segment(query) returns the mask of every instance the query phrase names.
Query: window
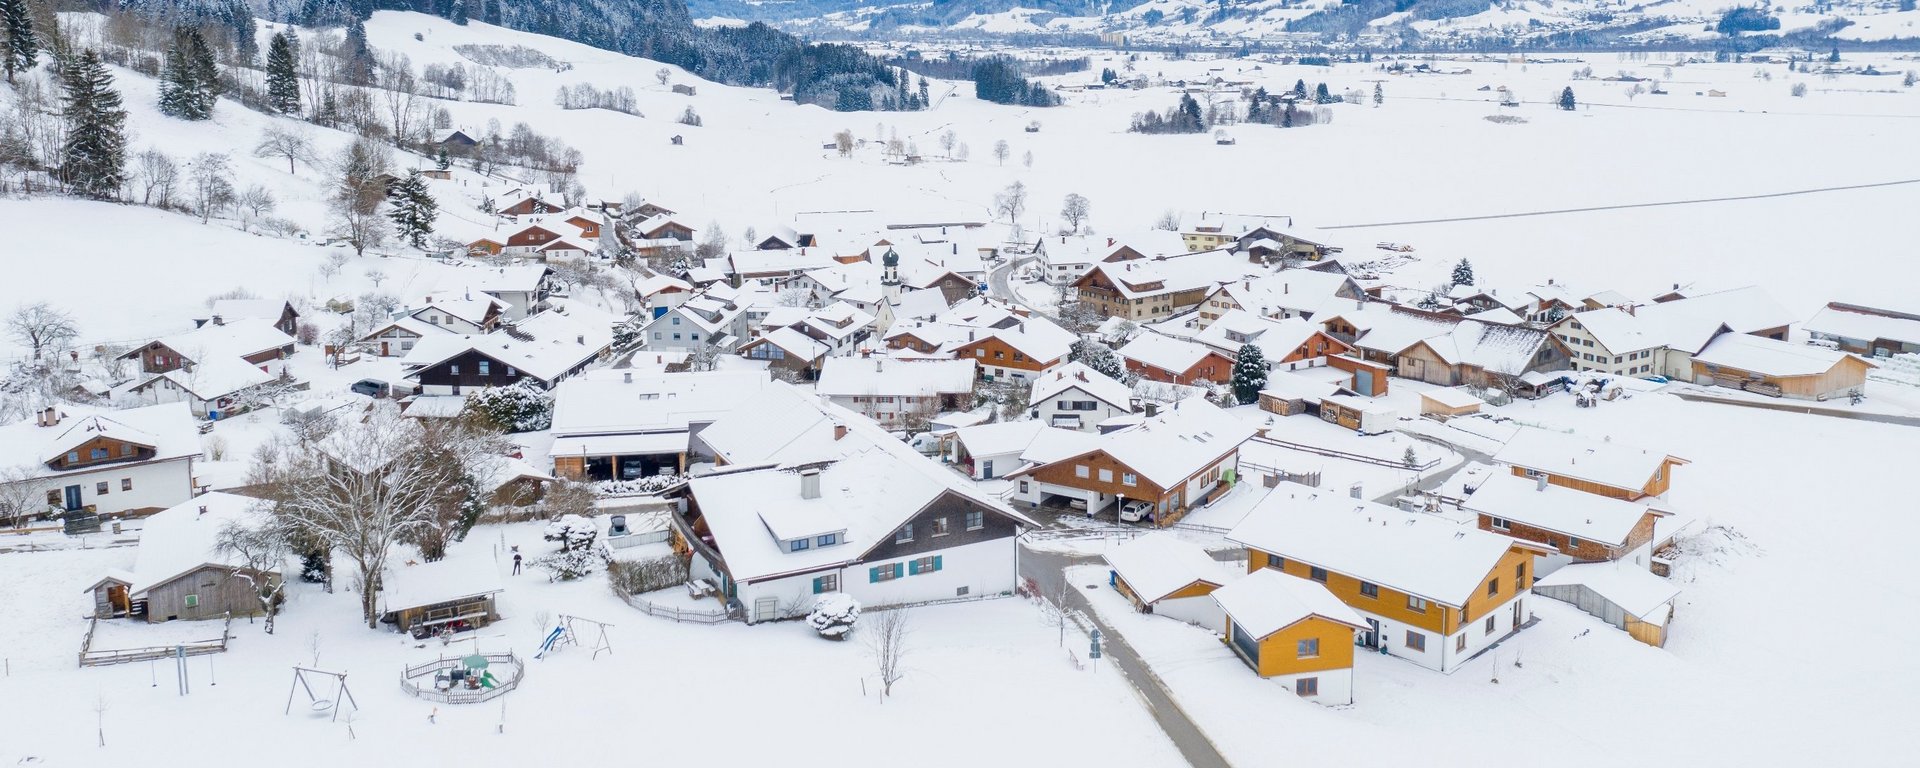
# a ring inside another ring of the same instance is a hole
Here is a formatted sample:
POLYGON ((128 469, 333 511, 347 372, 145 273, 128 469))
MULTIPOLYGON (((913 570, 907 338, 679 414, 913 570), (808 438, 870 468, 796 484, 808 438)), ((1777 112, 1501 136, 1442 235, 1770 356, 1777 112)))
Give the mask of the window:
POLYGON ((1495 530, 1506 531, 1510 530, 1510 523, 1506 519, 1495 517, 1491 518, 1491 527, 1495 530))
POLYGON ((1569 536, 1568 541, 1568 549, 1575 549, 1579 548, 1581 544, 1581 540, 1576 537, 1569 536))
POLYGON ((1407 598, 1407 606, 1408 610, 1419 613, 1425 613, 1427 610, 1427 601, 1421 598, 1410 595, 1407 598))
POLYGON ((1456 638, 1456 652, 1461 653, 1465 653, 1467 642, 1467 637, 1464 632, 1456 638))
POLYGON ((1369 582, 1362 581, 1360 584, 1360 593, 1364 596, 1370 598, 1378 598, 1378 586, 1369 582))
POLYGON ((1486 593, 1490 597, 1498 595, 1499 587, 1498 578, 1496 577, 1488 581, 1486 593))
POLYGON ((871 583, 890 581, 902 577, 903 566, 897 563, 871 567, 869 573, 871 583))
POLYGON ((961 586, 956 589, 956 597, 963 597, 968 595, 970 591, 970 587, 966 586, 961 586))
POLYGON ((911 523, 907 523, 896 534, 895 543, 904 543, 913 541, 913 528, 911 523))
POLYGON ((451 364, 449 368, 450 370, 450 374, 456 376, 460 374, 460 366, 457 364, 451 364))
POLYGON ((123 478, 121 481, 121 491, 131 491, 133 488, 133 484, 131 478, 123 478))
POLYGON ((1277 570, 1284 570, 1285 560, 1281 556, 1269 555, 1267 563, 1265 567, 1277 570))
POLYGON ((976 357, 985 357, 985 352, 984 348, 976 348, 976 357))
POLYGON ((671 318, 671 325, 677 326, 681 324, 681 319, 678 315, 671 318))
POLYGON ((109 491, 109 484, 105 481, 96 483, 96 495, 106 495, 109 491))
POLYGON ((1137 485, 1137 475, 1134 473, 1123 473, 1122 478, 1122 484, 1129 486, 1133 486, 1137 485))
POLYGON ((483 360, 478 362, 477 367, 477 371, 479 375, 484 376, 490 375, 490 361, 483 360))
POLYGON ((67 463, 78 463, 80 460, 80 456, 78 452, 68 452, 66 459, 67 463))
POLYGON ((110 454, 107 448, 95 448, 90 450, 89 460, 101 460, 109 458, 110 454))
POLYGON ((948 522, 948 517, 936 517, 932 521, 930 536, 935 537, 944 536, 950 534, 950 528, 948 522))
POLYGON ((1522 562, 1516 564, 1515 572, 1516 584, 1520 587, 1524 588, 1526 584, 1526 563, 1522 562))
POLYGON ((914 575, 932 573, 941 570, 941 556, 936 555, 916 559, 908 562, 908 573, 914 575))
POLYGON ((1029 482, 1023 479, 1019 483, 1019 491, 1021 494, 1025 494, 1029 493, 1029 482))
POLYGON ((1310 578, 1316 581, 1325 582, 1328 580, 1328 575, 1326 570, 1320 567, 1310 567, 1310 578))
POLYGON ((134 455, 135 451, 134 447, 130 444, 121 444, 120 449, 120 455, 124 457, 134 455))
POLYGON ((822 547, 837 545, 838 541, 837 534, 827 534, 816 537, 815 544, 822 547))
POLYGON ((1112 470, 1103 468, 1099 470, 1099 480, 1102 482, 1111 483, 1113 480, 1113 475, 1112 470))
POLYGON ((1404 644, 1406 648, 1418 652, 1424 653, 1425 649, 1425 638, 1424 634, 1409 630, 1406 632, 1404 644))
POLYGON ((62 502, 60 490, 49 490, 46 494, 46 503, 53 506, 59 506, 62 502))
POLYGON ((1316 637, 1315 638, 1302 639, 1297 642, 1297 658, 1313 658, 1319 656, 1319 641, 1316 637))
POLYGON ((812 585, 812 590, 814 594, 819 594, 838 591, 837 574, 827 574, 814 579, 812 585))
POLYGON ((194 594, 189 594, 184 597, 184 607, 190 609, 198 607, 199 603, 198 596, 194 594))
POLYGON ((1005 352, 997 349, 994 353, 994 359, 999 360, 1005 359, 1005 352))
POLYGON ((1084 465, 1075 465, 1075 472, 1077 478, 1090 478, 1090 469, 1084 465))
POLYGON ((1491 635, 1496 631, 1496 617, 1492 615, 1489 615, 1484 622, 1484 634, 1491 635))
POLYGON ((803 538, 789 541, 789 552, 795 552, 805 550, 810 547, 810 540, 803 538))
POLYGON ((965 526, 967 530, 981 530, 984 526, 984 513, 980 511, 972 511, 965 514, 965 526))

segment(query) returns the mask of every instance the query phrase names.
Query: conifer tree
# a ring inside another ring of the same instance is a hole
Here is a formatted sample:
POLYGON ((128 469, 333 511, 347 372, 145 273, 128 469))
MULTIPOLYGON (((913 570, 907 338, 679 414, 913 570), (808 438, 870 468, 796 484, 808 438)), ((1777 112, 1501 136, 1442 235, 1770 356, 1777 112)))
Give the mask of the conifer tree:
POLYGON ((0 37, 0 68, 4 69, 8 83, 14 83, 15 73, 30 70, 37 62, 38 41, 26 0, 0 0, 0 37))
POLYGON ((1574 94, 1570 86, 1564 88, 1558 100, 1558 105, 1560 109, 1567 111, 1573 111, 1576 107, 1576 102, 1574 94))
POLYGON ((196 28, 182 28, 176 31, 173 42, 167 50, 162 72, 159 106, 164 114, 188 120, 205 120, 211 117, 220 89, 218 67, 204 38, 196 28))
POLYGON ((1471 286, 1475 284, 1475 279, 1472 266, 1466 258, 1462 258, 1453 269, 1451 279, 1452 285, 1460 285, 1471 286))
POLYGON ((433 224, 437 216, 437 203, 431 196, 418 171, 411 171, 407 177, 393 184, 386 193, 390 206, 388 216, 394 223, 396 232, 402 240, 417 248, 424 247, 426 236, 433 232, 433 224))
POLYGON ((1332 103, 1337 100, 1331 94, 1326 84, 1323 82, 1316 85, 1314 98, 1316 104, 1327 104, 1332 103))
POLYGON ((274 35, 270 42, 266 63, 266 82, 268 101, 271 108, 283 114, 298 114, 300 110, 300 88, 296 66, 298 55, 297 43, 288 33, 282 32, 274 35))
POLYGON ((60 82, 63 93, 62 115, 67 131, 61 149, 61 175, 75 192, 102 199, 113 197, 125 180, 126 140, 124 130, 126 115, 120 94, 114 88, 112 75, 94 50, 88 49, 77 56, 70 56, 61 67, 60 82))
POLYGON ((1265 387, 1268 379, 1267 364, 1260 346, 1248 342, 1238 349, 1232 371, 1231 385, 1236 400, 1243 405, 1256 402, 1259 397, 1259 391, 1265 387))
POLYGON ((1381 83, 1376 82, 1373 92, 1373 102, 1376 107, 1381 106, 1384 100, 1383 88, 1381 83))
POLYGON ((1081 363, 1096 372, 1119 381, 1125 374, 1125 368, 1111 348, 1096 341, 1082 339, 1073 343, 1070 348, 1070 361, 1081 363))
POLYGON ((346 58, 345 74, 348 82, 357 85, 369 85, 373 84, 374 62, 372 52, 367 41, 365 27, 360 19, 356 18, 348 27, 345 37, 345 47, 343 52, 346 58))
POLYGON ((1299 79, 1293 87, 1291 91, 1297 99, 1304 99, 1307 95, 1307 89, 1303 79, 1299 79))
POLYGON ((251 65, 258 54, 254 20, 251 8, 247 4, 245 0, 229 0, 223 14, 226 22, 232 34, 235 47, 236 60, 243 65, 251 65))

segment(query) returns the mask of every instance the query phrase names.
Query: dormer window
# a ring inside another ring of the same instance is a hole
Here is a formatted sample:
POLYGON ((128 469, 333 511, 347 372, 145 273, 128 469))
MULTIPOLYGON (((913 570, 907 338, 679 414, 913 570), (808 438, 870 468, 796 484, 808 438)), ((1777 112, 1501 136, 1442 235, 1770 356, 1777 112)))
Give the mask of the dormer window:
POLYGON ((839 539, 837 534, 824 534, 815 538, 816 545, 821 547, 832 546, 839 543, 839 539))
POLYGON ((103 460, 109 458, 110 454, 109 450, 105 448, 93 448, 90 452, 89 460, 103 460))
POLYGON ((68 464, 77 463, 80 461, 80 456, 78 452, 69 452, 67 455, 66 460, 68 464))
POLYGON ((790 541, 788 544, 790 552, 796 552, 809 549, 812 541, 803 538, 790 541))

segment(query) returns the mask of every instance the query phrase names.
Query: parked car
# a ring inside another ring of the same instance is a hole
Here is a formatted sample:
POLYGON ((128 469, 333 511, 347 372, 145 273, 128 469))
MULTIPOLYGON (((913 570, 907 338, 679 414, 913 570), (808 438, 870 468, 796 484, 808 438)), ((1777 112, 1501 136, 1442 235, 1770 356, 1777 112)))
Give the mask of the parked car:
POLYGON ((1154 508, 1154 502, 1143 500, 1132 500, 1122 503, 1118 515, 1120 522, 1140 522, 1151 518, 1154 508))
POLYGON ((355 393, 377 398, 389 396, 390 386, 384 382, 372 379, 363 379, 350 384, 350 390, 355 393))

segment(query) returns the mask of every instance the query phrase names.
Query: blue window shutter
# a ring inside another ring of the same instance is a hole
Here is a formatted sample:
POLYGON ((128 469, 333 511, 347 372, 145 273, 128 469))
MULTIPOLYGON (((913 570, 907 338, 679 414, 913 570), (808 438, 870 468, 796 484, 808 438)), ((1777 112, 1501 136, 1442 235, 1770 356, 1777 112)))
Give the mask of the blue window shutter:
POLYGON ((812 590, 813 594, 820 594, 822 585, 820 578, 815 578, 812 583, 812 590))
POLYGON ((937 555, 933 557, 933 571, 940 571, 942 568, 942 556, 937 555))
POLYGON ((899 563, 897 563, 892 565, 896 579, 902 576, 905 566, 899 563))
POLYGON ((918 560, 909 561, 907 562, 909 575, 916 575, 920 572, 918 560))
POLYGON ((870 583, 877 583, 879 580, 879 567, 871 567, 869 572, 870 579, 870 583))

